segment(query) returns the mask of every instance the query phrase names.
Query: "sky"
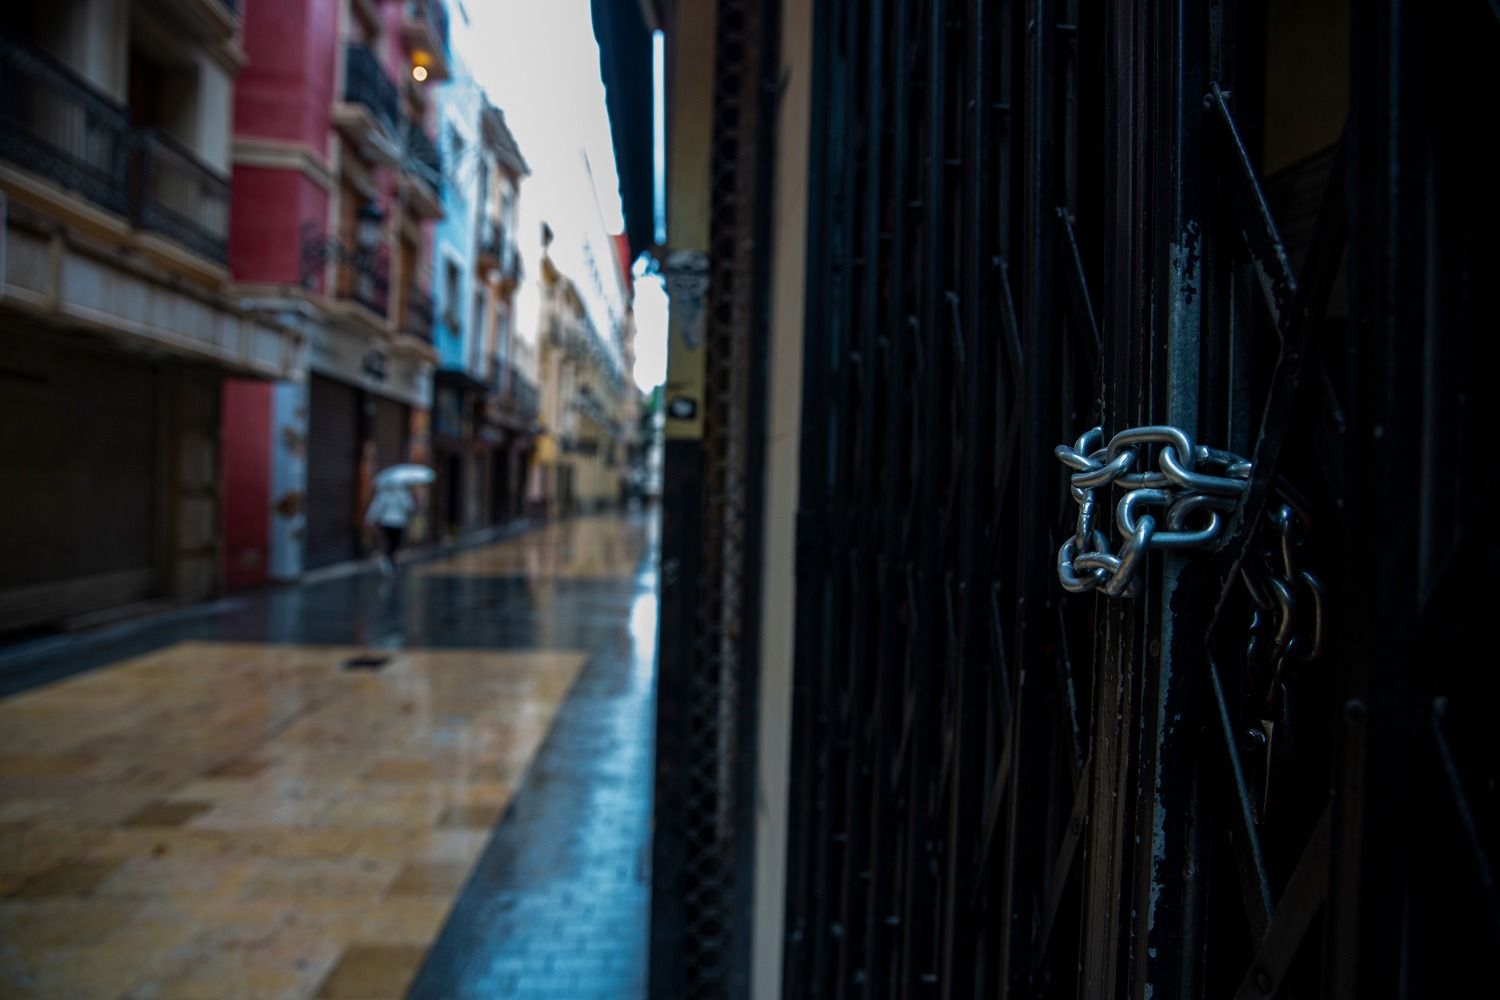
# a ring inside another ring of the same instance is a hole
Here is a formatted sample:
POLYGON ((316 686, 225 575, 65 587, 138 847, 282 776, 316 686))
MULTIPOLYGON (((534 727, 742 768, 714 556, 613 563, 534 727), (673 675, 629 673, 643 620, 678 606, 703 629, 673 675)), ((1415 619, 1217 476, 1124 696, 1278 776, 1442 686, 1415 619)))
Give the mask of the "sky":
MULTIPOLYGON (((533 174, 521 185, 516 236, 528 276, 539 275, 541 222, 546 221, 556 230, 601 225, 611 234, 624 230, 617 174, 589 0, 450 0, 451 41, 465 64, 496 106, 501 108, 533 174)), ((665 379, 666 301, 659 279, 646 275, 636 280, 636 383, 646 391, 665 379)), ((535 328, 539 302, 535 281, 526 281, 518 292, 517 323, 535 328)), ((563 256, 560 237, 553 259, 571 278, 579 279, 563 256)))

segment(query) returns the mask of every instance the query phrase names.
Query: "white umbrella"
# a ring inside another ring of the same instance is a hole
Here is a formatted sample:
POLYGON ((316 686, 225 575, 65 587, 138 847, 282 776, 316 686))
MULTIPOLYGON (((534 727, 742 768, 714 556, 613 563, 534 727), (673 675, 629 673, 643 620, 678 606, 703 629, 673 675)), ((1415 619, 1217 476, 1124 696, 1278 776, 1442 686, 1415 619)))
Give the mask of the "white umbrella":
POLYGON ((383 469, 375 477, 375 485, 379 488, 394 488, 428 484, 435 481, 436 475, 434 470, 425 466, 414 464, 400 464, 383 469))

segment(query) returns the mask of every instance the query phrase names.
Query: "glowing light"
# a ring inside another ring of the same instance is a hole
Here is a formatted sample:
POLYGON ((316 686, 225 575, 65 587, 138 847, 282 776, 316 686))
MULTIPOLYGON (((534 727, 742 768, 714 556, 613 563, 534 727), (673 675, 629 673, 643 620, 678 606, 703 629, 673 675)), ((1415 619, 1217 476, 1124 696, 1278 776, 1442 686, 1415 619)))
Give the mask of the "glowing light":
POLYGON ((412 68, 411 74, 414 80, 419 83, 426 81, 429 75, 426 67, 421 65, 417 65, 412 68))

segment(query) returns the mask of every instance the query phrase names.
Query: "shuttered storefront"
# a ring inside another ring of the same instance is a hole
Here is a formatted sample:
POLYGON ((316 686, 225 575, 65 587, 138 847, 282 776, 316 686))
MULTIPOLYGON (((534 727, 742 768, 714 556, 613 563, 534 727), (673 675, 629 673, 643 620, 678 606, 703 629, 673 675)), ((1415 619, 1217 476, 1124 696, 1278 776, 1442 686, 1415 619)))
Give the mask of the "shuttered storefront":
POLYGON ((146 598, 157 592, 156 542, 159 537, 155 498, 158 458, 156 370, 139 360, 64 341, 21 334, 6 337, 6 353, 0 361, 0 458, 12 474, 0 496, 0 630, 28 627, 146 598))
POLYGON ((376 471, 406 461, 410 409, 406 405, 384 398, 374 397, 374 418, 376 453, 376 471))
POLYGON ((315 375, 311 377, 307 478, 306 566, 309 570, 356 557, 358 542, 357 476, 359 412, 359 393, 353 387, 315 375))

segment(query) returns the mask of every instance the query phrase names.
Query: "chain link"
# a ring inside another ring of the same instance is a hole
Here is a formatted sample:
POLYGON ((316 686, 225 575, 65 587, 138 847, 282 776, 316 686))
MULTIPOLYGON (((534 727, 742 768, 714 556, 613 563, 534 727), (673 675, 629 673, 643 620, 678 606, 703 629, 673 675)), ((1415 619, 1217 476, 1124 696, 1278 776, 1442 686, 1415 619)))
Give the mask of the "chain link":
MULTIPOLYGON (((1217 541, 1226 520, 1248 487, 1252 464, 1236 454, 1195 444, 1185 432, 1165 424, 1124 429, 1105 444, 1102 428, 1093 427, 1072 444, 1055 448, 1056 457, 1071 471, 1070 492, 1078 508, 1075 531, 1058 550, 1057 571, 1063 588, 1075 593, 1100 590, 1109 596, 1135 597, 1141 592, 1144 560, 1150 549, 1179 550, 1205 547, 1217 541), (1098 526, 1099 490, 1121 489, 1114 511, 1115 526, 1124 541, 1113 551, 1107 533, 1098 526)), ((1318 659, 1324 647, 1326 595, 1322 581, 1299 565, 1297 554, 1311 521, 1306 502, 1284 481, 1277 480, 1277 502, 1256 530, 1257 545, 1240 570, 1253 607, 1245 654, 1249 724, 1240 733, 1257 820, 1263 823, 1269 809, 1274 775, 1287 766, 1294 720, 1290 679, 1296 665, 1318 659)))
POLYGON ((1306 504, 1284 481, 1277 485, 1278 501, 1258 528, 1256 548, 1241 567, 1241 577, 1253 607, 1245 653, 1249 723, 1241 735, 1242 749, 1248 753, 1247 780, 1254 793, 1257 821, 1264 822, 1269 811, 1274 776, 1289 765, 1295 719, 1291 679, 1297 665, 1321 657, 1325 639, 1325 587, 1318 577, 1299 565, 1298 553, 1311 523, 1306 504))
POLYGON ((1150 549, 1179 550, 1205 547, 1217 540, 1224 524, 1223 514, 1233 509, 1248 485, 1252 463, 1238 455, 1196 444, 1183 430, 1167 425, 1150 425, 1119 431, 1105 446, 1102 428, 1093 427, 1070 445, 1056 447, 1056 458, 1072 471, 1070 490, 1078 509, 1075 533, 1060 546, 1056 568, 1063 589, 1076 593, 1098 589, 1113 597, 1135 597, 1141 590, 1141 570, 1150 549), (1099 491, 1111 487, 1124 488, 1115 508, 1115 524, 1123 539, 1119 549, 1112 552, 1107 534, 1097 527, 1099 491), (1146 512, 1149 508, 1165 508, 1164 521, 1146 512), (1157 467, 1153 469, 1148 461, 1153 450, 1157 467))

